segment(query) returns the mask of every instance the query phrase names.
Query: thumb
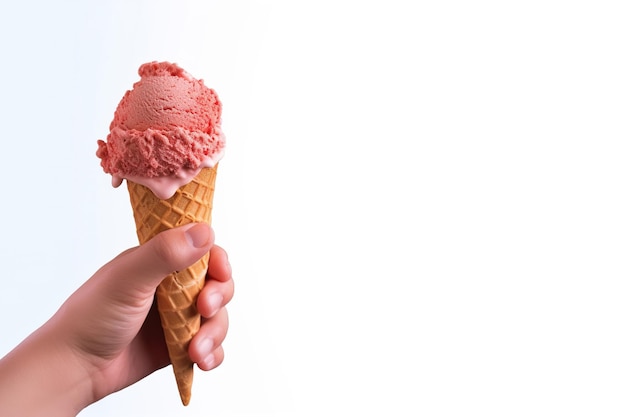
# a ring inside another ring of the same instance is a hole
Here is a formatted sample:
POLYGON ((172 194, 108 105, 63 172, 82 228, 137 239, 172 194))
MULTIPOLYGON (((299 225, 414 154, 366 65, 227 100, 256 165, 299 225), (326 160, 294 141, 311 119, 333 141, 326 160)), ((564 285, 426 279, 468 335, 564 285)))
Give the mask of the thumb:
POLYGON ((119 289, 123 288, 139 294, 152 294, 160 282, 172 272, 184 269, 197 261, 208 252, 213 244, 214 236, 212 229, 205 223, 195 223, 162 232, 144 244, 134 249, 123 253, 111 262, 107 272, 109 284, 119 289))

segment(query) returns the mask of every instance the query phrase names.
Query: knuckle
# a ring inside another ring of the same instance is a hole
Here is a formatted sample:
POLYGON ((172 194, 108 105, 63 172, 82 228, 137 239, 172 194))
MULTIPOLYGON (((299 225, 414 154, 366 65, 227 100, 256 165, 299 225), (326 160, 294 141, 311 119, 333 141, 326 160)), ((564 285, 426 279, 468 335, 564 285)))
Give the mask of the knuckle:
POLYGON ((159 234, 153 238, 154 250, 158 259, 162 266, 170 272, 174 271, 180 268, 180 262, 175 245, 172 245, 168 240, 164 238, 163 234, 159 234))

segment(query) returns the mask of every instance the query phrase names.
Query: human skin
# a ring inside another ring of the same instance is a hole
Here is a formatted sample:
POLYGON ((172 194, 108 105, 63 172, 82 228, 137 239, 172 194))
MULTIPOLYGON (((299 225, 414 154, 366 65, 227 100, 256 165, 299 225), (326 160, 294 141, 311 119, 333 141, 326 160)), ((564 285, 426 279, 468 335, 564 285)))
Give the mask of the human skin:
POLYGON ((52 317, 0 361, 0 416, 35 416, 63 417, 74 416, 87 406, 112 393, 129 386, 170 363, 154 301, 154 293, 161 280, 170 273, 185 268, 194 263, 210 250, 210 257, 206 283, 198 298, 197 307, 204 321, 189 347, 190 358, 203 370, 208 371, 220 365, 225 357, 222 346, 228 327, 228 316, 225 306, 231 300, 234 290, 231 270, 225 250, 213 244, 215 235, 207 224, 196 223, 163 232, 145 244, 122 253, 99 270, 74 293, 66 301, 52 317))

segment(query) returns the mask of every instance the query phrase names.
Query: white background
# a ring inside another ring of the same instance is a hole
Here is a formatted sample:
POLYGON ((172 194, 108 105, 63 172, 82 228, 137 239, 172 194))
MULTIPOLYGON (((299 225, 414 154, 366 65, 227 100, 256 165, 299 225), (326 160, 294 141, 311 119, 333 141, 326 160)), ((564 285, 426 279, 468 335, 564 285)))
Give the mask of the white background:
POLYGON ((3 2, 0 8, 0 99, 2 206, 0 321, 0 355, 7 352, 47 319, 69 295, 101 265, 137 242, 126 190, 112 188, 95 155, 96 140, 105 137, 119 98, 138 78, 138 65, 151 60, 175 61, 218 92, 223 102, 223 127, 229 141, 216 186, 214 222, 218 242, 228 250, 237 282, 224 365, 210 373, 197 372, 191 406, 182 408, 169 367, 85 410, 80 416, 347 416, 354 415, 433 416, 624 416, 626 386, 626 11, 621 1, 277 1, 39 1, 3 2))

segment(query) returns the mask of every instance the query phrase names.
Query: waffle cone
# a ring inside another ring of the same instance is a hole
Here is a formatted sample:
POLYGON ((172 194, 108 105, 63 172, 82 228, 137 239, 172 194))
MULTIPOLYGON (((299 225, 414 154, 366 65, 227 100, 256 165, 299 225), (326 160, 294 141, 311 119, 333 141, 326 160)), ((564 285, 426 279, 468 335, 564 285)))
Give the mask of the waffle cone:
MULTIPOLYGON (((196 302, 199 292, 203 288, 208 265, 209 253, 187 269, 172 273, 164 279, 157 289, 156 294, 157 304, 167 347, 182 402, 186 406, 190 401, 193 376, 193 362, 189 359, 188 352, 189 343, 199 329, 201 318, 196 307, 196 302)), ((166 230, 194 222, 211 223, 212 203, 217 166, 213 168, 203 168, 191 182, 179 188, 173 196, 166 200, 159 200, 149 188, 131 181, 127 181, 139 242, 143 244, 159 233, 166 230)))

